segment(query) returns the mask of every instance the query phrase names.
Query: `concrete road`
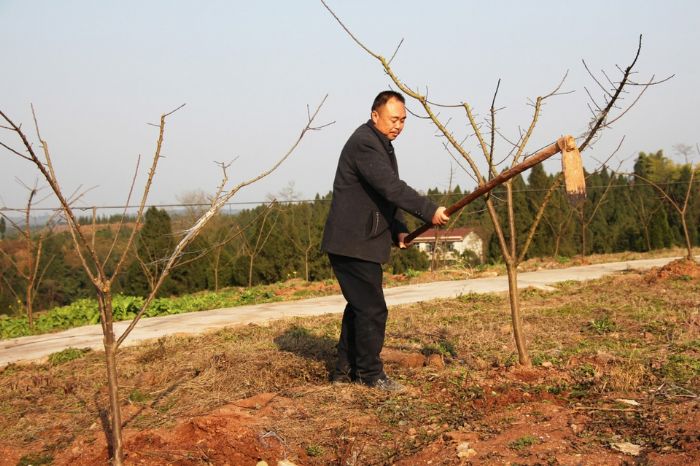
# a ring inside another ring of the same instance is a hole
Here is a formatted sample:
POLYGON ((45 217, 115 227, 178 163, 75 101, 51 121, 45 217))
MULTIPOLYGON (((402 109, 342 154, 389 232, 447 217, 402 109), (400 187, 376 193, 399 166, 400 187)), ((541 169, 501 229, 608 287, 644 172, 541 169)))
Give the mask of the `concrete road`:
MULTIPOLYGON (((254 323, 262 323, 277 319, 301 316, 311 316, 332 313, 342 313, 346 302, 341 294, 304 300, 243 306, 167 316, 142 319, 125 341, 124 345, 134 345, 143 341, 173 334, 198 334, 232 325, 254 323)), ((0 341, 0 367, 16 362, 40 361, 49 355, 70 347, 103 349, 101 326, 91 325, 55 333, 23 337, 0 341)), ((385 289, 385 297, 389 306, 412 303, 440 298, 451 298, 470 293, 504 292, 508 289, 506 276, 428 283, 402 286, 385 289)), ((521 289, 529 286, 546 289, 552 284, 570 280, 583 281, 630 269, 646 269, 662 266, 677 258, 661 258, 610 263, 522 273, 518 274, 521 289)), ((115 332, 119 336, 129 321, 115 323, 115 332)))

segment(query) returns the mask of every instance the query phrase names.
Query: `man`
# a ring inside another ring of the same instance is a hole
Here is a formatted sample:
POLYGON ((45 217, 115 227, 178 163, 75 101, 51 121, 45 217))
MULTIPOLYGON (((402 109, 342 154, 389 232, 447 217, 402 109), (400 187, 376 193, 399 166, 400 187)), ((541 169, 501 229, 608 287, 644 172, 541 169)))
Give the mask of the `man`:
POLYGON ((356 130, 347 141, 341 153, 333 186, 333 199, 325 227, 321 248, 327 253, 347 304, 343 315, 341 333, 338 345, 338 360, 330 379, 335 382, 356 381, 372 387, 390 391, 399 391, 404 388, 385 374, 380 354, 383 345, 388 311, 383 295, 381 264, 389 260, 391 243, 405 249, 404 239, 408 232, 399 208, 426 222, 441 226, 450 219, 444 214, 445 207, 438 207, 426 197, 420 195, 399 178, 397 163, 392 143, 402 131, 406 117, 405 100, 401 94, 391 91, 383 91, 375 98, 371 111, 371 119, 356 130))

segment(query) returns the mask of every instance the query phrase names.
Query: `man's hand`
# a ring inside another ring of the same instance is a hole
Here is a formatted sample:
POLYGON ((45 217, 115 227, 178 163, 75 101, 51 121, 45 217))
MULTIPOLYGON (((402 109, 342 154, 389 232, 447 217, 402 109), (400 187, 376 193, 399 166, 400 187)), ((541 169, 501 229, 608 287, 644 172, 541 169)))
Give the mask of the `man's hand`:
POLYGON ((398 236, 398 247, 401 249, 406 249, 410 247, 411 243, 405 243, 405 238, 409 235, 406 233, 399 233, 398 236))
POLYGON ((442 206, 440 206, 435 212, 432 218, 432 224, 435 225, 445 225, 449 220, 449 216, 445 214, 446 207, 442 206))

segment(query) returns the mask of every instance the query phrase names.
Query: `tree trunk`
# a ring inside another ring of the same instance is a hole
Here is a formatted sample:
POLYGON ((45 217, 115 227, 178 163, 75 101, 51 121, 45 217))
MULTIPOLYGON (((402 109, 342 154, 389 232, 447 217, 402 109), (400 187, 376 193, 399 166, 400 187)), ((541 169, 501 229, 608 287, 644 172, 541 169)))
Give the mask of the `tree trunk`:
POLYGON ((306 282, 309 282, 309 249, 307 249, 306 248, 304 257, 305 271, 305 278, 306 282))
POLYGON ((214 276, 214 284, 215 292, 219 292, 219 268, 221 252, 221 248, 216 248, 214 254, 213 274, 214 276))
POLYGON ((33 313, 33 302, 32 298, 33 290, 33 283, 30 281, 27 287, 26 292, 26 309, 29 327, 32 329, 34 328, 33 313))
POLYGON ((107 317, 104 327, 104 342, 107 374, 110 418, 110 435, 112 451, 112 465, 117 466, 122 466, 124 459, 124 455, 122 439, 122 432, 121 409, 119 401, 119 391, 117 369, 116 365, 117 349, 112 320, 113 311, 112 306, 112 298, 110 293, 105 293, 99 301, 104 308, 102 315, 107 317))
POLYGON ((251 253, 249 262, 248 279, 248 288, 252 287, 252 279, 253 267, 255 255, 251 253))
POLYGON ((685 239, 687 251, 687 260, 692 261, 694 260, 692 249, 692 246, 685 216, 685 212, 683 212, 681 216, 681 220, 685 239))
POLYGON ((646 251, 651 251, 651 246, 649 229, 648 224, 644 223, 643 225, 643 229, 646 247, 646 251))
POLYGON ((116 355, 117 351, 115 345, 114 336, 112 333, 111 338, 105 338, 105 353, 107 369, 109 398, 110 414, 110 421, 112 452, 112 465, 119 466, 123 465, 124 456, 122 440, 120 404, 118 394, 118 383, 116 365, 116 355))
POLYGON ((640 222, 642 226, 647 251, 651 251, 651 243, 650 238, 649 227, 651 219, 651 215, 648 217, 646 216, 643 201, 640 206, 641 214, 638 210, 638 215, 640 218, 640 222))
POLYGON ((555 247, 553 252, 553 256, 554 258, 558 257, 559 253, 561 239, 561 235, 556 235, 555 240, 555 247))
POLYGON ((508 223, 510 234, 510 239, 509 246, 510 252, 505 261, 508 276, 509 294, 513 332, 520 365, 528 367, 532 365, 527 349, 524 336, 519 299, 519 293, 517 281, 517 268, 518 264, 517 257, 517 232, 515 222, 514 202, 513 197, 512 181, 508 181, 505 185, 507 194, 508 223))
POLYGON ((580 217, 581 229, 581 262, 584 263, 585 261, 587 245, 586 243, 587 229, 587 225, 584 218, 583 207, 581 205, 580 217))
POLYGON ((517 265, 511 261, 507 261, 506 266, 508 278, 509 292, 509 298, 514 337, 520 365, 528 367, 532 365, 527 349, 524 334, 519 299, 519 294, 517 280, 517 265))

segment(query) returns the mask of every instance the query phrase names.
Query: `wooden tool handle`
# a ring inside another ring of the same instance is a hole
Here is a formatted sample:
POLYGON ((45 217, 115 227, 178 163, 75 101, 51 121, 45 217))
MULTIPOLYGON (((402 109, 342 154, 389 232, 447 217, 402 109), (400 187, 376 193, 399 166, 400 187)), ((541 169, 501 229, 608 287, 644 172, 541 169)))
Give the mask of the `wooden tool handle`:
MULTIPOLYGON (((542 162, 572 145, 576 148, 573 136, 564 136, 552 144, 539 151, 522 162, 502 172, 498 175, 479 186, 472 192, 445 210, 446 215, 450 215, 459 210, 479 197, 487 193, 499 185, 505 182, 537 164, 542 162)), ((432 223, 426 223, 406 236, 403 243, 408 244, 421 234, 427 231, 434 226, 432 223)))

